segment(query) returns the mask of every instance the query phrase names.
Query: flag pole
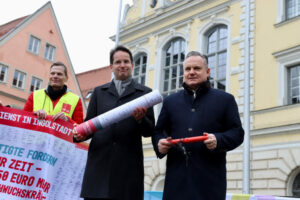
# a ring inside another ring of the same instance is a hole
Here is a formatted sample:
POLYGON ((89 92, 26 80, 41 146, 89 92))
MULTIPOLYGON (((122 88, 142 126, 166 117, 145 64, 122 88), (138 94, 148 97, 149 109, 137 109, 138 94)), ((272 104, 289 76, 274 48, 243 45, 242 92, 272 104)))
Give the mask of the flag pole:
POLYGON ((243 115, 244 121, 244 130, 245 132, 244 141, 243 148, 244 146, 243 153, 243 193, 248 194, 250 193, 250 0, 245 0, 246 4, 246 8, 245 27, 245 41, 244 74, 244 111, 243 115))
POLYGON ((117 24, 117 28, 116 35, 115 46, 117 46, 119 42, 119 37, 120 27, 121 19, 122 5, 122 0, 120 0, 119 3, 119 8, 118 17, 117 21, 118 19, 117 24))

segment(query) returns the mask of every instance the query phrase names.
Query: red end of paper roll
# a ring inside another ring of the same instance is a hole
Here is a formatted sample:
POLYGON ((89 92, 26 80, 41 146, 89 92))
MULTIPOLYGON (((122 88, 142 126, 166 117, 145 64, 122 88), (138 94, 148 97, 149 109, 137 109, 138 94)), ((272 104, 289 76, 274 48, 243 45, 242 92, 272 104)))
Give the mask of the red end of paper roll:
POLYGON ((76 126, 75 129, 78 134, 84 136, 89 135, 87 134, 86 133, 85 129, 86 129, 83 124, 76 126))
POLYGON ((88 121, 83 123, 79 125, 75 128, 78 134, 83 135, 81 136, 86 136, 92 134, 92 133, 97 131, 97 130, 92 121, 90 120, 88 121))

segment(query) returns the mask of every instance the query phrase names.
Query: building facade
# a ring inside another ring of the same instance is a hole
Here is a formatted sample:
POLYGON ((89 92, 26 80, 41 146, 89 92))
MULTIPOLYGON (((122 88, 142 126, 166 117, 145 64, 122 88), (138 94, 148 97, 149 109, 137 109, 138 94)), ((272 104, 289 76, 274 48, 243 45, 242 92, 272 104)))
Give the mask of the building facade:
POLYGON ((69 89, 81 97, 80 89, 63 39, 51 2, 48 2, 34 13, 7 23, 0 26, 0 98, 3 104, 16 108, 23 109, 24 105, 29 94, 35 90, 47 87, 49 77, 49 73, 51 64, 57 61, 63 62, 66 66, 68 70, 68 78, 67 85, 69 89))
POLYGON ((112 71, 109 65, 105 67, 102 67, 97 69, 91 70, 84 72, 76 74, 77 80, 78 80, 82 95, 83 95, 85 105, 88 107, 88 104, 90 100, 92 93, 95 87, 102 85, 111 81, 112 77, 112 71))
MULTIPOLYGON (((134 56, 135 68, 133 74, 135 79, 159 91, 165 96, 182 89, 181 85, 183 81, 183 61, 186 53, 192 50, 196 50, 207 55, 210 69, 213 87, 226 91, 234 95, 238 104, 241 117, 243 122, 245 80, 244 71, 246 63, 250 68, 250 133, 251 137, 250 166, 250 192, 254 194, 260 194, 282 196, 300 196, 300 67, 300 0, 176 0, 134 0, 132 6, 126 6, 120 32, 120 43, 130 48, 134 56), (249 1, 249 7, 246 6, 249 1)), ((163 190, 165 170, 165 160, 158 160, 153 152, 150 138, 146 139, 144 144, 145 166, 145 190, 163 190)), ((243 147, 227 153, 227 193, 242 193, 243 147)), ((159 113, 160 106, 156 106, 156 117, 159 113)))

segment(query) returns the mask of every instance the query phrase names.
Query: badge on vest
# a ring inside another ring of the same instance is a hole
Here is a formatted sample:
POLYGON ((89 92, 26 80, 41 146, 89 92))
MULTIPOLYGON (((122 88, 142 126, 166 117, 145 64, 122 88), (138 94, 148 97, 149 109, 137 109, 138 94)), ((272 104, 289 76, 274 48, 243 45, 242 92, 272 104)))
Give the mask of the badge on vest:
POLYGON ((62 110, 61 111, 66 113, 69 114, 71 109, 71 105, 69 104, 63 103, 62 110))

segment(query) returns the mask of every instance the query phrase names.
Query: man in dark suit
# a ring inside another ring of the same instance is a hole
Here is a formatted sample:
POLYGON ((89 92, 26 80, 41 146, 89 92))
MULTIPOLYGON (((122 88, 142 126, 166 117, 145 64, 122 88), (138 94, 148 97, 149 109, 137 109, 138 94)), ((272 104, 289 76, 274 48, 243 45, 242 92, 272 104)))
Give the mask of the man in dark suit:
POLYGON ((225 92, 211 88, 209 81, 210 70, 207 63, 207 58, 196 51, 188 53, 184 62, 184 77, 183 90, 169 96, 164 99, 163 106, 156 125, 152 141, 155 150, 158 157, 162 158, 167 154, 167 164, 163 200, 225 200, 226 196, 226 152, 239 146, 243 141, 244 132, 241 124, 237 106, 233 96, 225 92), (199 136, 202 135, 207 135, 208 139, 203 142, 183 144, 183 146, 173 145, 171 139, 199 136))
MULTIPOLYGON (((93 134, 86 138, 74 132, 74 138, 78 141, 82 141, 92 137, 88 153, 88 157, 82 185, 81 195, 85 200, 96 199, 131 200, 143 200, 144 186, 144 174, 143 157, 142 140, 141 136, 148 137, 152 135, 154 127, 154 117, 153 108, 148 109, 144 108, 136 108, 133 112, 131 117, 114 124, 93 134)), ((104 85, 96 87, 93 92, 87 111, 86 121, 91 119, 110 110, 135 99, 150 92, 151 89, 135 82, 131 77, 131 73, 133 69, 133 58, 131 52, 126 48, 122 46, 118 46, 110 52, 110 66, 114 75, 114 79, 110 82, 104 85)))

